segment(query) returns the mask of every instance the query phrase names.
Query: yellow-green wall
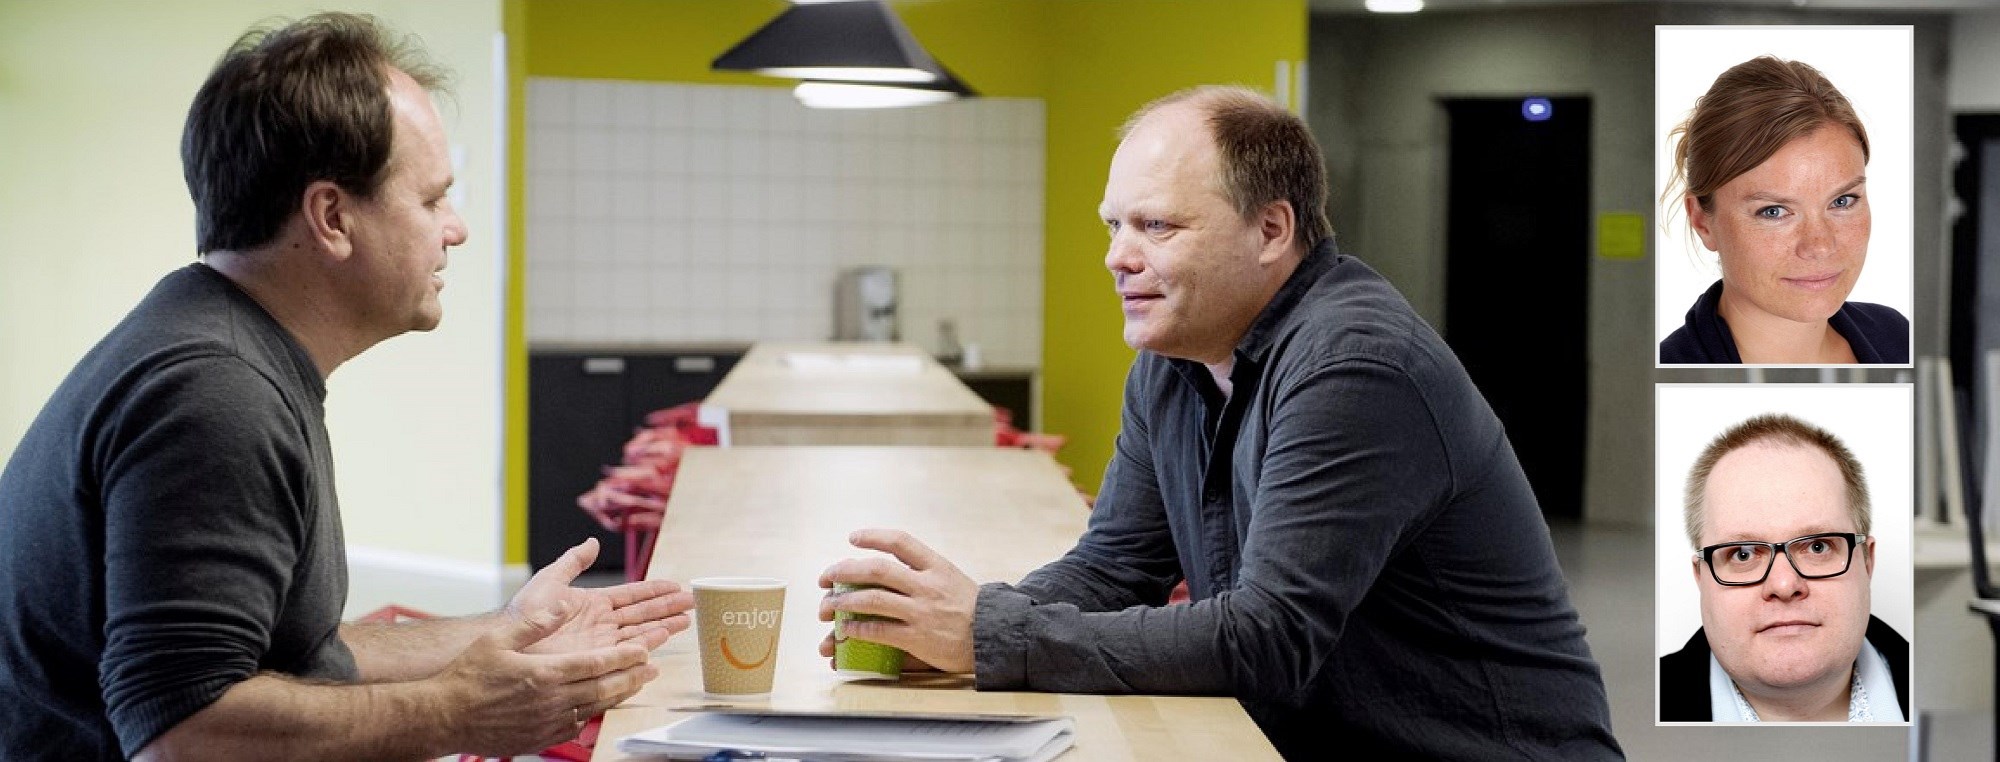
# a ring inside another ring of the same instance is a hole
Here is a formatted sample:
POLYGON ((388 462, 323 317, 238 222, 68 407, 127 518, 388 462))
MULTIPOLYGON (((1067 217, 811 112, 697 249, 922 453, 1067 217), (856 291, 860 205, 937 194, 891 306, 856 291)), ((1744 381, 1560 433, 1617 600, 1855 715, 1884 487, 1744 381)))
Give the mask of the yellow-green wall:
MULTIPOLYGON (((1184 87, 1206 83, 1236 83, 1272 91, 1277 61, 1301 61, 1306 53, 1306 0, 901 0, 890 3, 924 46, 984 96, 1044 98, 1047 116, 1043 372, 1044 428, 1071 436, 1062 460, 1075 469, 1077 482, 1094 491, 1116 434, 1123 375, 1134 354, 1120 340, 1121 319, 1102 260, 1104 234, 1095 214, 1118 125, 1144 102, 1184 87)), ((519 65, 512 67, 513 231, 509 265, 517 283, 522 270, 522 76, 545 76, 789 87, 791 81, 708 70, 709 61, 785 8, 779 0, 506 0, 506 26, 519 65)), ((525 561, 525 354, 519 318, 522 308, 518 286, 509 296, 508 561, 525 561)))
POLYGON ((528 0, 501 0, 501 24, 506 43, 506 138, 507 238, 502 321, 503 381, 502 474, 503 516, 501 536, 503 564, 513 568, 527 565, 527 417, 527 356, 525 334, 525 141, 525 95, 528 0))

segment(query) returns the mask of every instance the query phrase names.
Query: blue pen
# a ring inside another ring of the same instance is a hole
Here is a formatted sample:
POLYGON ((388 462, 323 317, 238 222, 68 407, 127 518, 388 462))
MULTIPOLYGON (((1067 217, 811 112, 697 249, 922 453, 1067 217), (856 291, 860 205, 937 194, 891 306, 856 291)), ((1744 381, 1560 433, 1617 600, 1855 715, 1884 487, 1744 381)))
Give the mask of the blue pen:
POLYGON ((702 758, 701 762, 738 762, 742 760, 761 760, 765 762, 812 762, 812 760, 788 757, 771 757, 766 752, 731 749, 721 749, 702 758))

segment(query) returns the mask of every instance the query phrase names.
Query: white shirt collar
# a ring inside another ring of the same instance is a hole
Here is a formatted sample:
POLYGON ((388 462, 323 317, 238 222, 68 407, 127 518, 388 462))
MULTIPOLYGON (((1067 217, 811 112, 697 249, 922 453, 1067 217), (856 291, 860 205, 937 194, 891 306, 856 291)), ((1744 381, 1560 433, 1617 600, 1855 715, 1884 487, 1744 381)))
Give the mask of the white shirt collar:
MULTIPOLYGON (((1864 641, 1855 669, 1850 693, 1849 722, 1902 722, 1905 717, 1894 690, 1894 682, 1885 659, 1874 646, 1864 641)), ((1758 723, 1762 721, 1712 653, 1709 674, 1712 722, 1758 723)))
POLYGON ((1758 722, 1754 710, 1749 707, 1716 657, 1711 653, 1709 661, 1709 689, 1711 704, 1711 719, 1715 722, 1758 722))
POLYGON ((1857 664, 1856 687, 1857 700, 1851 700, 1849 722, 1901 722, 1908 719, 1896 695, 1894 679, 1885 658, 1872 644, 1865 642, 1857 664))

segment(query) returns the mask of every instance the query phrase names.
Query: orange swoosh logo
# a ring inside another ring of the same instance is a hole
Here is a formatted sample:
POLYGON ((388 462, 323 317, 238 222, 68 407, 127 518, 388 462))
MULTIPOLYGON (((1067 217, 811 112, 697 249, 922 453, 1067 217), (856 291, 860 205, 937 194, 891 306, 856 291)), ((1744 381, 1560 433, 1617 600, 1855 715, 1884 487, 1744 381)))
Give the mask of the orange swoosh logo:
POLYGON ((753 662, 746 662, 734 655, 730 648, 726 636, 720 640, 720 649, 726 662, 736 669, 743 670, 755 670, 767 663, 775 651, 775 639, 763 657, 753 662))

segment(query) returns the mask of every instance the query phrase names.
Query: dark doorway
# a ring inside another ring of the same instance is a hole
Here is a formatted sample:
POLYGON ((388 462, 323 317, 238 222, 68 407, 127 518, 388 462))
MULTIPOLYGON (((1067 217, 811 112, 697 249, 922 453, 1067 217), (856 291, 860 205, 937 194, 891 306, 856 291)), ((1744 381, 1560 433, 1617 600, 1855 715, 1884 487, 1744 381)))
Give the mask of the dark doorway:
POLYGON ((1547 519, 1581 519, 1587 406, 1587 275, 1591 231, 1589 195, 1590 100, 1585 97, 1537 98, 1454 98, 1444 101, 1450 126, 1447 213, 1446 338, 1504 424, 1547 519))
MULTIPOLYGON (((1964 113, 1953 116, 1955 136, 1962 155, 1953 172, 1953 190, 1963 211, 1955 219, 1952 226, 1947 338, 1955 405, 1960 419, 1958 429, 1963 485, 1968 503, 1992 506, 1982 501, 1985 449, 1983 421, 1992 421, 1997 402, 1991 395, 1995 380, 1989 377, 1985 359, 1987 353, 2000 349, 2000 267, 1994 266, 2000 262, 2000 113, 1964 113)), ((1991 520, 1995 513, 1990 508, 1985 515, 1991 520)))
MULTIPOLYGON (((1962 210, 1953 223, 1947 346, 1951 366, 1962 479, 1966 501, 1966 526, 1970 541, 1974 591, 1978 598, 1989 601, 2000 596, 1995 560, 1977 538, 1990 537, 2000 508, 2000 495, 1988 494, 1982 475, 1991 457, 1982 434, 2000 409, 1987 357, 2000 349, 2000 252, 2000 113, 1967 113, 1954 116, 1955 138, 1962 155, 1953 173, 1953 190, 1962 210)), ((1987 619, 1996 639, 2000 639, 2000 617, 1988 610, 1987 619)), ((1919 506, 1927 513, 1933 506, 1919 506)))

